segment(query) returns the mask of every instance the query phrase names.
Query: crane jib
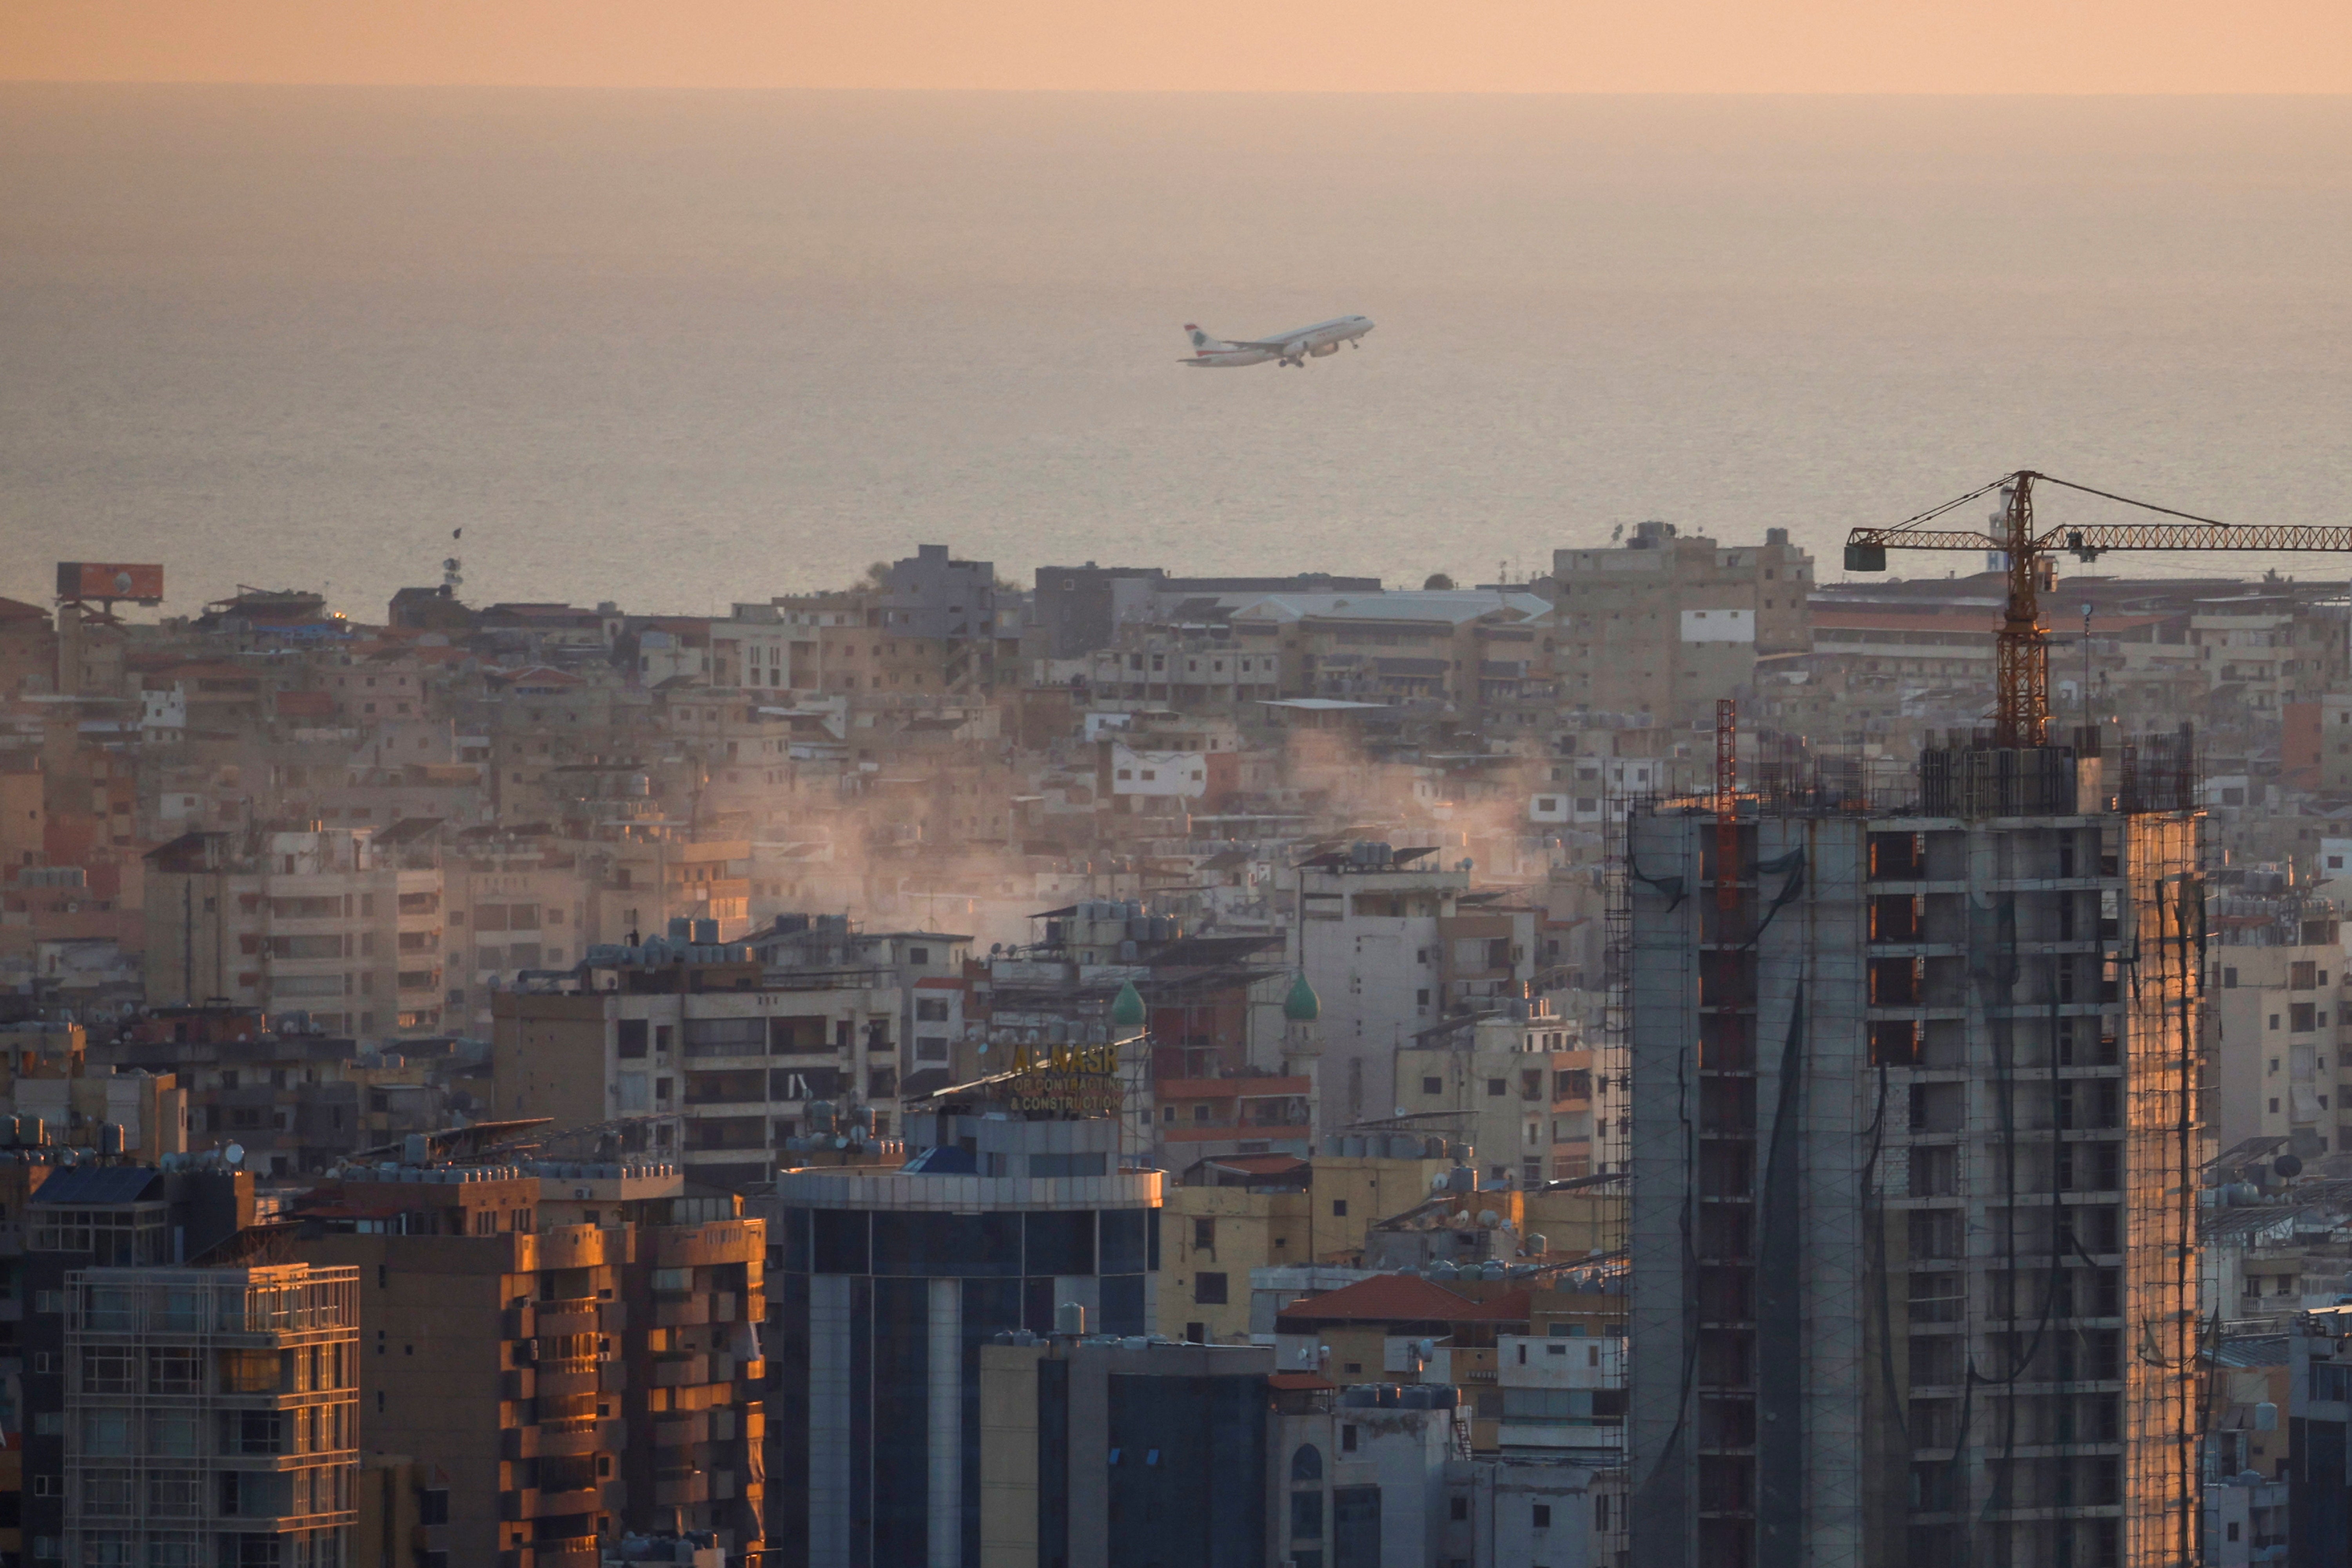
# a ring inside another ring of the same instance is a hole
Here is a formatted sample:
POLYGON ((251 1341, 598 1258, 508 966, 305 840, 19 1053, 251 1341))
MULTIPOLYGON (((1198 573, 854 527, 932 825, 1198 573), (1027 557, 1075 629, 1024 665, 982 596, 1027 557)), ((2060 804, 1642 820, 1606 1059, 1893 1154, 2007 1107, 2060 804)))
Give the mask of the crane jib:
MULTIPOLYGON (((2237 551, 2279 552, 2352 552, 2352 525, 2247 525, 2158 523, 2071 526, 2048 531, 2033 540, 2033 551, 2042 552, 2124 550, 2158 551, 2237 551)), ((1885 551, 1890 548, 1969 551, 2005 550, 2007 542, 1979 531, 1852 529, 1846 546, 1848 571, 1885 571, 1885 551)))
POLYGON ((2007 557, 2008 603, 1998 643, 1997 734, 2004 746, 2042 745, 2048 721, 2046 640, 2040 627, 2038 595, 2054 586, 2052 556, 2063 551, 2088 563, 2109 550, 2186 552, 2352 552, 2352 525, 2234 525, 2027 470, 2020 470, 1888 528, 1853 528, 1844 545, 1844 568, 1850 572, 1884 572, 1889 548, 2000 552, 2007 557), (2059 486, 2179 521, 2116 524, 2066 525, 2041 531, 2033 526, 2033 491, 2037 483, 2059 486), (2003 511, 1990 520, 2000 531, 1924 526, 1978 499, 1998 491, 2003 511))

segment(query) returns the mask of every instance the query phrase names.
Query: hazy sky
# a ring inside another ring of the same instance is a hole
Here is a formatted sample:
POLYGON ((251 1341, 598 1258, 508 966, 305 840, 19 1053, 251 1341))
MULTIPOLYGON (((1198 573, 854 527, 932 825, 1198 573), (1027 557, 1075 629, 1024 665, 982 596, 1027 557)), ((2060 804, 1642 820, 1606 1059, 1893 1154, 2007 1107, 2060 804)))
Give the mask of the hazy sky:
POLYGON ((1420 91, 2312 93, 2352 91, 2352 5, 2341 0, 0 0, 0 79, 661 87, 1420 91))

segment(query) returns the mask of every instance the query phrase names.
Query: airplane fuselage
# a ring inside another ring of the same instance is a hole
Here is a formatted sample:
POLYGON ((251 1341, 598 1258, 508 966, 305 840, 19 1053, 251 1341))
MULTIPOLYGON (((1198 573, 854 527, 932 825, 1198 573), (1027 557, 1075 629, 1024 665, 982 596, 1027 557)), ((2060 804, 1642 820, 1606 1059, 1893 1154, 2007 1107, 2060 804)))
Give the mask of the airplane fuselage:
POLYGON ((1197 328, 1188 328, 1194 335, 1195 354, 1179 363, 1203 368, 1230 368, 1275 362, 1286 366, 1303 366, 1307 359, 1333 354, 1343 342, 1360 346, 1360 341, 1375 325, 1367 316, 1352 315, 1325 321, 1265 339, 1232 342, 1213 339, 1197 328))

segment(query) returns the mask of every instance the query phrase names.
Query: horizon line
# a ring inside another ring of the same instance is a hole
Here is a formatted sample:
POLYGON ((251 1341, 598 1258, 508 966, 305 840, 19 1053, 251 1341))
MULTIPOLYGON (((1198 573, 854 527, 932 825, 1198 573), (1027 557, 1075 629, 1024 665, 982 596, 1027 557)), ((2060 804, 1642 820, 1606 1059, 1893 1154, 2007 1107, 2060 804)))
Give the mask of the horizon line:
POLYGON ((1666 99, 2043 100, 2352 99, 2352 85, 2342 89, 2126 89, 2063 90, 1981 89, 1821 89, 1225 88, 762 84, 694 84, 403 80, 278 80, 236 78, 0 77, 0 89, 56 88, 245 89, 285 90, 539 92, 629 95, 774 95, 1003 96, 1213 98, 1355 98, 1666 99))

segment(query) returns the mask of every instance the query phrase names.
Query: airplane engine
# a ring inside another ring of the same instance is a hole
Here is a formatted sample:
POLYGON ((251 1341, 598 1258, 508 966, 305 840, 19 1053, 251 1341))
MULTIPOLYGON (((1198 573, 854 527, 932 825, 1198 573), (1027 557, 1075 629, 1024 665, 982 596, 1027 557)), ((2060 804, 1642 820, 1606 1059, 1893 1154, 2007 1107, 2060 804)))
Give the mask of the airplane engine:
POLYGON ((1290 363, 1303 365, 1305 358, 1308 356, 1309 351, 1304 342, 1286 344, 1281 356, 1290 363))
POLYGON ((1336 342, 1329 342, 1316 346, 1307 352, 1314 357, 1325 357, 1335 353, 1339 344, 1336 342))

